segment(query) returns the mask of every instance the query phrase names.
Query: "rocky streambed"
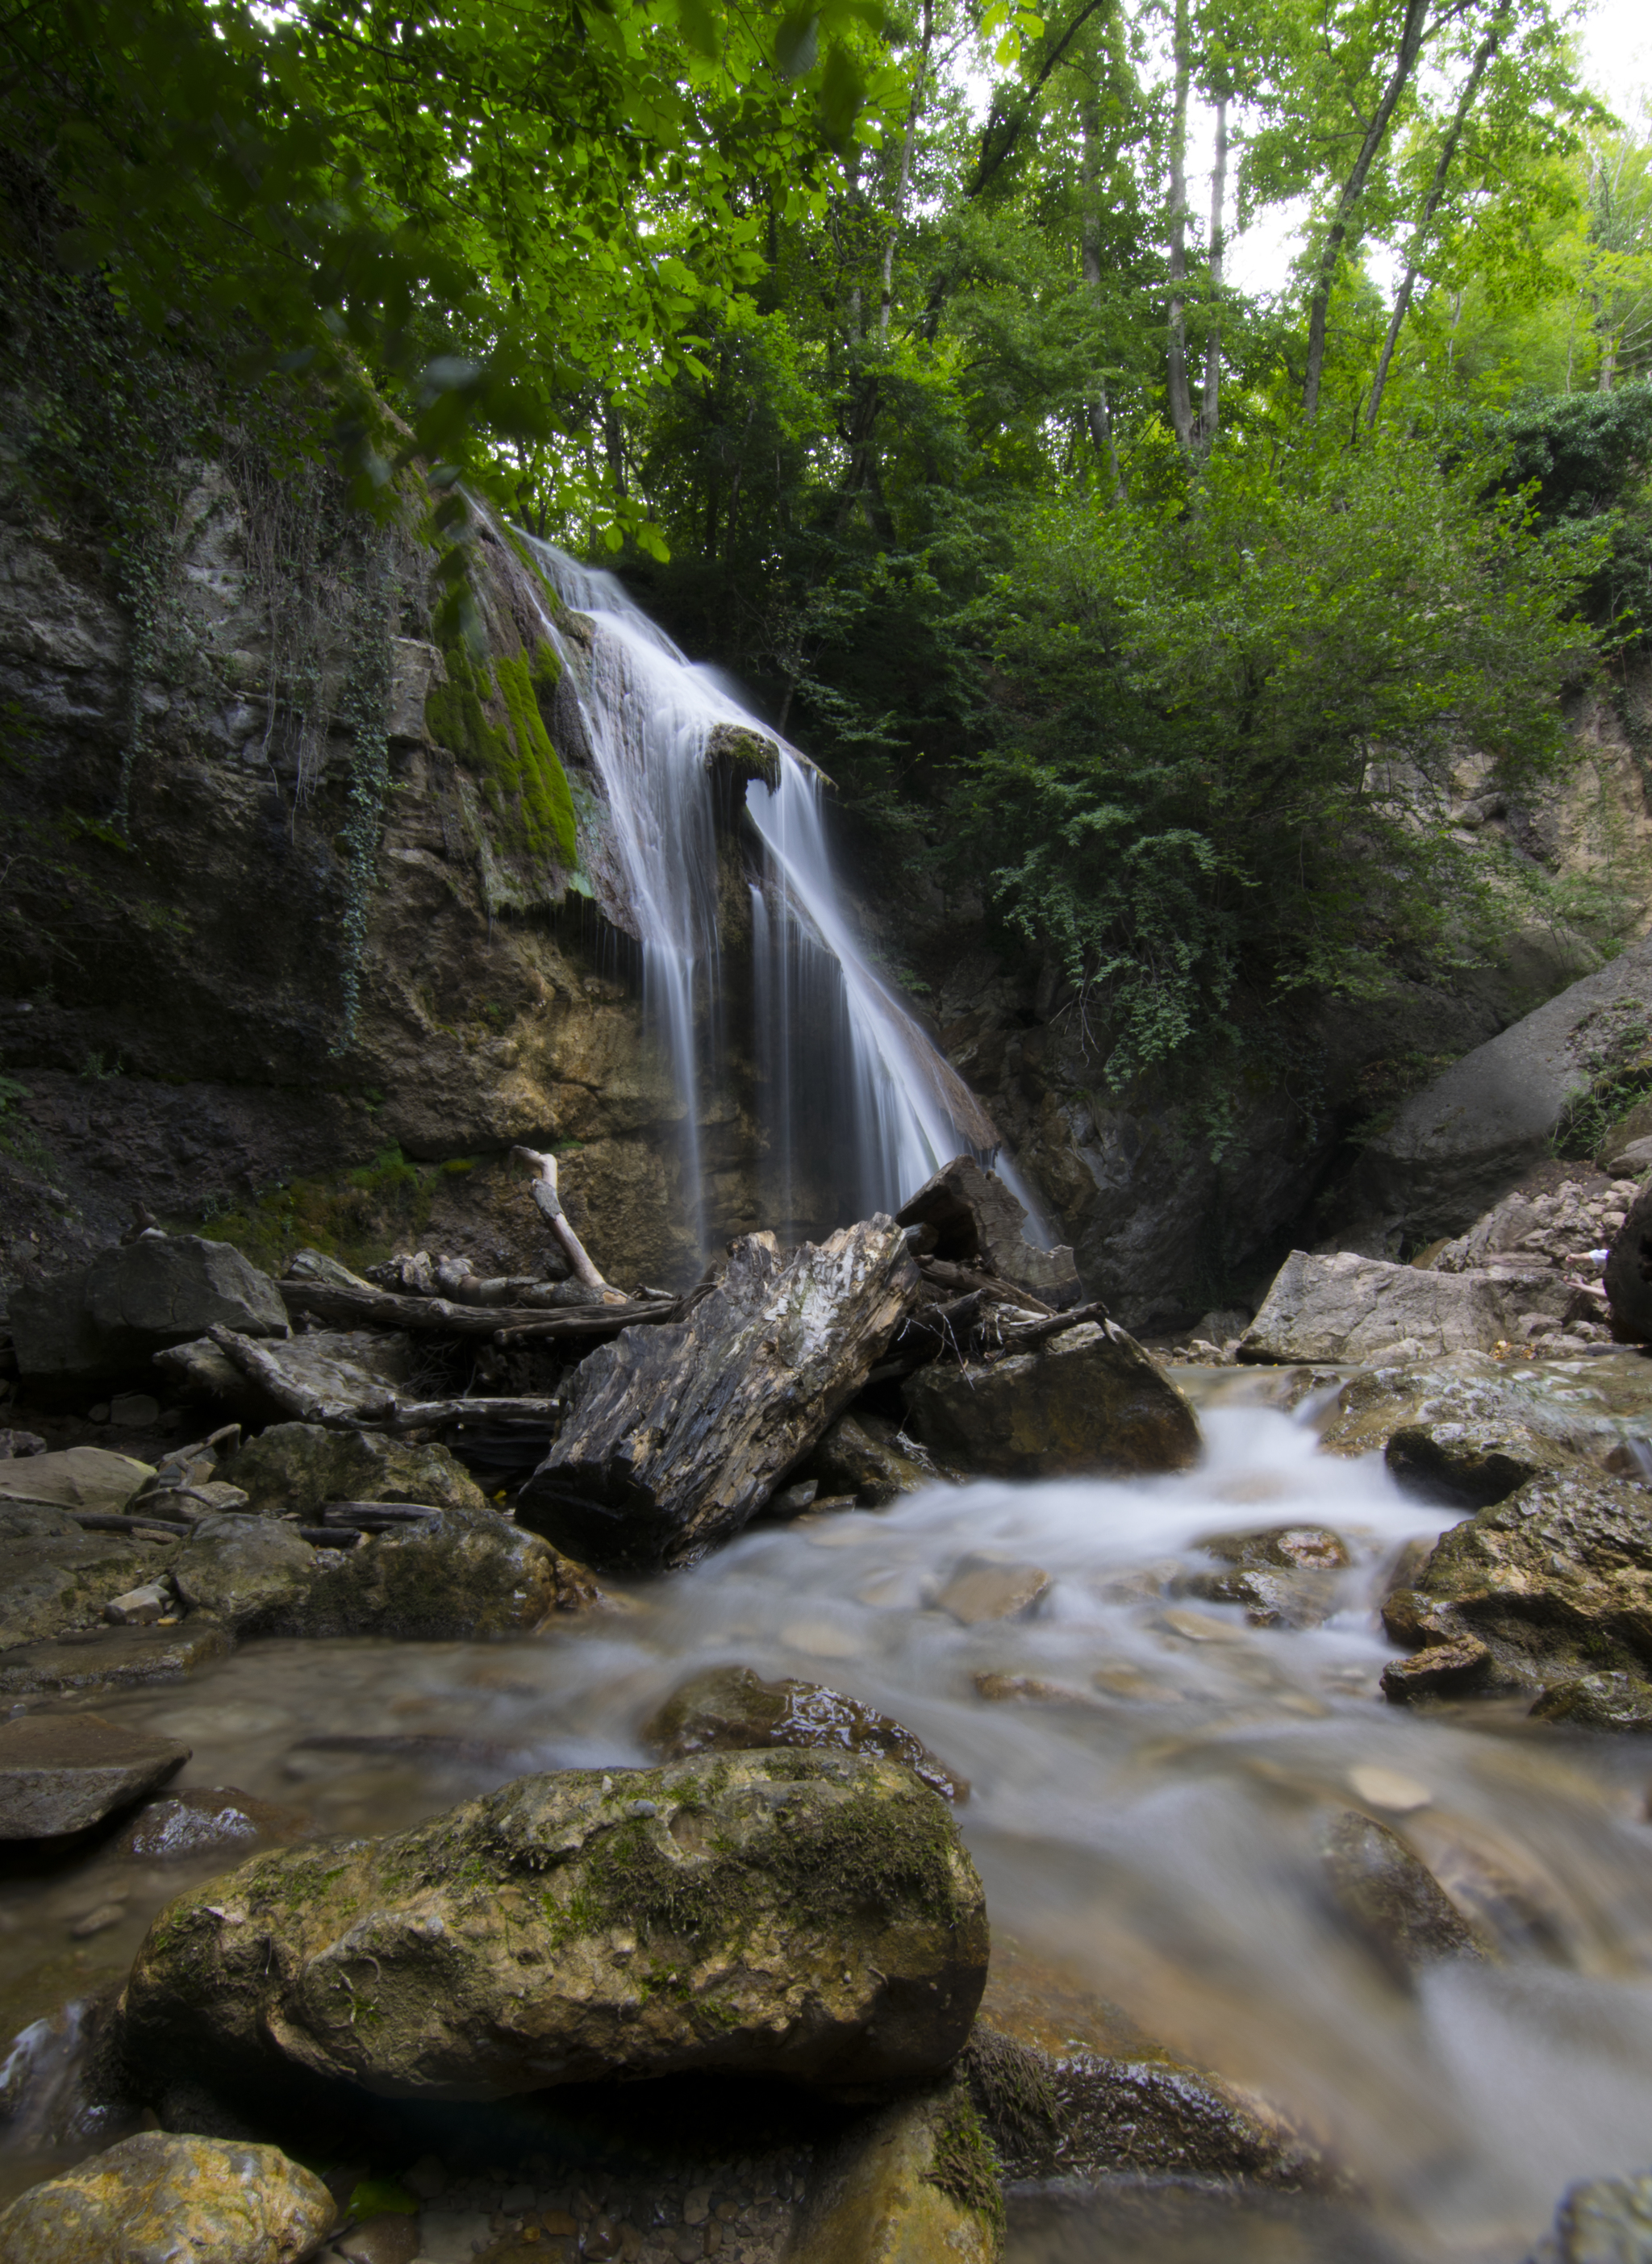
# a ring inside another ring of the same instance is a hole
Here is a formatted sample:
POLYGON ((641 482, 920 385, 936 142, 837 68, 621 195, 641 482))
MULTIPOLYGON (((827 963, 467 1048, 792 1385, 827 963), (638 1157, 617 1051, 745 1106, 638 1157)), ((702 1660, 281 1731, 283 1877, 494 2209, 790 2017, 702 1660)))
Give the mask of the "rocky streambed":
MULTIPOLYGON (((1568 2184, 1644 2170, 1652 2112, 1652 1905, 1644 1743, 1532 1712, 1543 1687, 1630 1670, 1588 1650, 1622 1607, 1524 1668, 1499 1637, 1479 1687, 1395 1704, 1382 1686, 1404 1662, 1380 1611, 1466 1504, 1423 1501, 1382 1438, 1522 1410, 1626 1513, 1645 1498, 1605 1465, 1648 1428, 1652 1380, 1636 1353, 1514 1366, 1475 1354, 1406 1371, 1183 1369, 1204 1439, 1197 1467, 1147 1477, 978 1478, 764 1524, 673 1577, 604 1576, 603 1605, 492 1640, 248 1635, 166 1683, 118 1680, 29 1696, 13 1725, 91 1727, 161 1748, 160 1781, 79 1837, 12 1847, 0 1892, 7 2190, 87 2162, 76 2206, 95 2212, 101 2150, 132 2145, 102 2189, 198 2212, 224 2258, 328 2252, 360 2259, 856 2258, 898 2195, 917 2254, 993 2253, 1001 2177, 1011 2259, 1357 2258, 1521 2264, 1568 2184), (879 1833, 854 1908, 813 1912, 804 1883, 842 1878, 845 1856, 798 1864, 832 1813, 894 1799, 913 1832, 879 1833), (249 2231, 225 2199, 251 2191, 268 2218, 249 2231), (705 1906, 671 1910, 687 1857, 705 1906), (563 1970, 554 2018, 534 1975, 563 1970)), ((55 2255, 11 2219, 7 2255, 55 2255)))

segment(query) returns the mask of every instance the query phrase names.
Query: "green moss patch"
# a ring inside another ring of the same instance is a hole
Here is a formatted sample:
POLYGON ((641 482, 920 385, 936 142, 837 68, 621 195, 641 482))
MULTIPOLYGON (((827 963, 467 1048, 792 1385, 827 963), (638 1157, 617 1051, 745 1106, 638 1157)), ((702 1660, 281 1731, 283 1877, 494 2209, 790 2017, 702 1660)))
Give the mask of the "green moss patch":
POLYGON ((568 780, 549 736, 546 717, 560 679, 561 664, 552 646, 542 642, 532 655, 496 656, 491 664, 477 663, 458 644, 443 652, 449 681, 432 688, 426 701, 426 720, 433 737, 455 754, 479 781, 502 850, 553 860, 571 874, 578 866, 574 803, 568 780))
POLYGON ((190 1223, 213 1239, 229 1243, 266 1271, 277 1271, 295 1249, 312 1247, 359 1270, 411 1244, 416 1248, 427 1223, 435 1194, 443 1179, 474 1169, 474 1158, 458 1158, 433 1165, 415 1165, 394 1145, 380 1151, 370 1163, 341 1172, 293 1179, 266 1190, 240 1209, 207 1215, 190 1223))

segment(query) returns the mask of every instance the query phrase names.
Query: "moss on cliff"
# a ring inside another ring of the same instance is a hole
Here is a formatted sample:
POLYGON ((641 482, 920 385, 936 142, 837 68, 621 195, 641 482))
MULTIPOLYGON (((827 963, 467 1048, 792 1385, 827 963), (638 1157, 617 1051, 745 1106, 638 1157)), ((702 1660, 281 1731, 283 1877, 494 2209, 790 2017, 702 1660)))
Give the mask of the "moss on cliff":
POLYGON ((415 1165, 396 1147, 389 1147, 367 1165, 332 1173, 292 1179, 266 1189, 238 1210, 215 1213, 195 1223, 217 1240, 231 1244, 266 1271, 277 1268, 295 1247, 312 1247, 355 1267, 375 1263, 411 1241, 417 1247, 442 1175, 471 1168, 474 1159, 456 1158, 437 1165, 415 1165))
POLYGON ((579 864, 574 807, 568 780, 549 736, 543 710, 554 698, 562 667, 552 646, 542 642, 533 655, 496 655, 491 664, 476 662, 462 646, 454 645, 444 651, 448 681, 430 689, 425 712, 433 737, 454 753, 479 780, 500 850, 554 860, 571 873, 579 864), (493 715, 501 703, 510 728, 502 729, 493 715))

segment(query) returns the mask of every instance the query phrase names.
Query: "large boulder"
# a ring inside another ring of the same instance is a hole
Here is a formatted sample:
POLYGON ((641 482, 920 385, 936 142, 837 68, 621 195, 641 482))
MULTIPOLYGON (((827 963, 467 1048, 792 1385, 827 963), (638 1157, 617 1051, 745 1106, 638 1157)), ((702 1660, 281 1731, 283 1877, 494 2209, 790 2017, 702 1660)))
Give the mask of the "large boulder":
POLYGON ((315 1575, 288 1615, 276 1613, 273 1623, 311 1636, 369 1633, 425 1640, 482 1639, 532 1631, 554 1614, 594 1609, 603 1600, 591 1576, 542 1540, 489 1507, 451 1504, 434 1516, 368 1536, 349 1549, 314 1551, 315 1575))
POLYGON ((139 1953, 122 2001, 127 2061, 161 2089, 180 2072, 252 2097, 285 2080, 338 2077, 386 2096, 484 2100, 592 2079, 714 2070, 835 2086, 913 2081, 949 2066, 964 2043, 986 1978, 989 1940, 981 1887, 943 1802, 897 1763, 869 1757, 788 1752, 708 1755, 649 1770, 535 1774, 386 1840, 337 1840, 266 1854, 178 1898, 158 1916, 139 1953))
POLYGON ((1201 1448, 1197 1421, 1188 1401, 1125 1331, 1110 1321, 1071 1328, 1035 1349, 993 1362, 960 1366, 938 1361, 916 1372, 903 1387, 913 1429, 927 1447, 972 1470, 993 1476, 1128 1475, 1182 1469, 1197 1461, 1201 1448))
POLYGON ((287 1422, 269 1428, 244 1446, 222 1470, 222 1477, 245 1491, 251 1513, 278 1516, 295 1514, 306 1523, 319 1523, 322 1508, 330 1501, 392 1501, 476 1511, 485 1507, 484 1495, 452 1455, 440 1445, 416 1445, 377 1433, 287 1422))
POLYGON ((1441 1273, 1343 1252, 1324 1254, 1296 1251, 1290 1252, 1236 1351, 1240 1361, 1371 1363, 1385 1360, 1417 1361, 1465 1350, 1488 1351, 1500 1341, 1514 1339, 1525 1316, 1540 1313, 1561 1322, 1575 1294, 1559 1275, 1537 1269, 1441 1273))
POLYGON ((112 1599, 153 1578, 171 1555, 164 1544, 153 1544, 132 1535, 87 1530, 64 1509, 20 1501, 0 1501, 0 1651, 97 1624, 112 1599))
POLYGON ((893 1718, 828 1687, 789 1677, 768 1682, 748 1667, 730 1665, 706 1669, 687 1679, 642 1726, 641 1741, 665 1760, 677 1760, 702 1752, 791 1747, 877 1753, 904 1763, 924 1782, 950 1800, 967 1796, 968 1783, 954 1775, 914 1735, 893 1718))
POLYGON ((1652 1498, 1640 1486, 1602 1475, 1580 1473, 1532 1479, 1501 1503, 1454 1527, 1443 1535, 1409 1586, 1391 1592, 1383 1607, 1385 1624, 1394 1639, 1427 1651, 1462 1636, 1471 1638, 1490 1654, 1483 1680, 1532 1688, 1604 1671, 1643 1674, 1652 1659, 1652 1498))
POLYGON ((190 1757, 189 1746, 86 1714, 20 1716, 0 1724, 0 1840, 48 1839, 84 1829, 173 1776, 190 1757))
POLYGON ((1084 1293, 1070 1245, 1041 1249, 1025 1236, 1028 1212, 1002 1180, 968 1156, 950 1162, 908 1200, 896 1215, 900 1226, 928 1230, 928 1254, 993 1276, 1030 1292, 1057 1310, 1079 1303, 1084 1293))
POLYGON ((317 1553, 291 1525, 273 1518, 232 1513, 204 1518, 190 1528, 188 1540, 169 1561, 168 1569, 179 1595, 190 1609, 241 1632, 302 1616, 302 1604, 317 1576, 317 1553))
POLYGON ((18 1365, 23 1375, 45 1382, 67 1382, 120 1373, 149 1361, 162 1349, 204 1336, 216 1324, 254 1337, 283 1337, 287 1332, 287 1310, 276 1285, 232 1246, 195 1236, 168 1237, 154 1234, 101 1253, 84 1272, 13 1291, 10 1313, 18 1365))
POLYGON ((1403 1433, 1394 1461, 1415 1462, 1419 1484, 1432 1451, 1444 1484, 1456 1485, 1460 1472, 1464 1491, 1443 1495, 1478 1507, 1494 1497, 1473 1492, 1472 1462, 1505 1452, 1511 1457, 1553 1454, 1622 1475, 1638 1466, 1642 1448, 1652 1448, 1652 1364, 1630 1353, 1591 1357, 1585 1375, 1566 1368, 1551 1371, 1466 1351, 1433 1361, 1379 1368, 1347 1380, 1321 1433, 1321 1445, 1329 1452, 1350 1456, 1385 1448, 1403 1433), (1411 1434, 1428 1432, 1434 1448, 1418 1447, 1411 1434))
POLYGON ((6 2264, 292 2264, 310 2254, 338 2217, 334 2199, 324 2181, 272 2146, 153 2131, 141 2133, 24 2192, 0 2217, 0 2258, 6 2264))
POLYGON ((631 1326, 585 1358, 568 1382, 564 1426, 549 1454, 520 1491, 518 1516, 574 1556, 600 1567, 650 1570, 690 1564, 740 1531, 862 1388, 917 1296, 921 1280, 901 1230, 881 1214, 782 1256, 771 1233, 748 1236, 732 1244, 724 1274, 680 1323, 631 1326))

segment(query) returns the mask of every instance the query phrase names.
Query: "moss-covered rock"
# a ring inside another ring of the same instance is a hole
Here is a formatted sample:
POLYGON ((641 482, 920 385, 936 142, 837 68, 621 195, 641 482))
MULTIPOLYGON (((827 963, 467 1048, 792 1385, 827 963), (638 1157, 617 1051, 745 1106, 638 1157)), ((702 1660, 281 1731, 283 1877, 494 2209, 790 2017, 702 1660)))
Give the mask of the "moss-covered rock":
POLYGON ((100 1622, 105 1604, 138 1582, 154 1578, 165 1561, 165 1550, 129 1535, 100 1533, 84 1529, 66 1510, 44 1505, 0 1501, 0 1651, 100 1622))
POLYGON ((905 1764, 926 1784, 951 1801, 968 1797, 968 1782, 954 1775, 916 1737, 896 1720, 838 1691, 790 1677, 767 1682, 748 1667, 731 1665, 703 1670, 683 1682, 643 1726, 642 1741, 666 1760, 705 1752, 789 1747, 877 1753, 905 1764))
POLYGON ((1504 1499, 1530 1479, 1573 1468, 1577 1458, 1560 1442, 1506 1415, 1501 1418, 1439 1421, 1401 1426, 1392 1433, 1384 1450, 1386 1466, 1405 1490, 1425 1499, 1467 1508, 1487 1507, 1504 1499))
POLYGON ((416 1445, 374 1433, 291 1423, 272 1426, 241 1449, 221 1475, 247 1493, 251 1512, 275 1516, 295 1513, 306 1522, 317 1522, 324 1505, 334 1500, 397 1501, 475 1511, 486 1506, 482 1493, 452 1455, 440 1445, 416 1445))
POLYGON ((1578 1728, 1614 1731, 1645 1731, 1652 1728, 1652 1682, 1641 1676, 1621 1672, 1588 1674, 1546 1687, 1530 1710, 1533 1717, 1578 1728))
POLYGON ((992 2264, 1002 2254, 1005 2217, 995 2154, 964 2083, 954 2082, 906 2098, 858 2122, 817 2160, 789 2253, 812 2264, 992 2264))
POLYGON ((0 2217, 0 2256, 9 2264, 167 2264, 186 2258, 212 2259, 212 2264, 292 2264, 309 2254, 337 2218, 336 2203, 324 2183, 273 2147, 148 2131, 129 2138, 22 2194, 0 2217))
POLYGON ((649 1771, 531 1775, 404 1833, 380 1840, 338 1840, 266 1854, 168 1905, 140 1949, 122 2004, 127 2060, 158 2088, 180 2069, 245 2095, 284 2079, 340 2078, 387 2095, 484 2099, 588 2079, 714 2068, 834 2086, 913 2080, 947 2067, 963 2045, 986 1978, 988 1938, 982 1890, 944 1803, 894 1762, 790 1751, 703 1757, 649 1771))
POLYGON ((1188 1401, 1128 1333, 1109 1322, 1071 1328, 1033 1352, 964 1367, 939 1362, 920 1369, 903 1387, 913 1430, 928 1448, 969 1469, 995 1476, 1124 1475, 1182 1469, 1198 1459, 1201 1443, 1197 1419, 1188 1401))
POLYGON ((542 1540, 488 1507, 452 1505, 434 1517, 368 1537, 348 1549, 315 1551, 315 1577, 288 1615, 278 1615, 274 1624, 291 1632, 319 1636, 368 1633, 430 1640, 492 1637, 532 1630, 554 1614, 595 1608, 602 1599, 589 1574, 542 1540))
POLYGON ((317 1551, 289 1525, 273 1518, 235 1513, 204 1518, 192 1528, 187 1541, 167 1562, 177 1591, 190 1608, 238 1631, 287 1621, 300 1612, 317 1573, 317 1551))

